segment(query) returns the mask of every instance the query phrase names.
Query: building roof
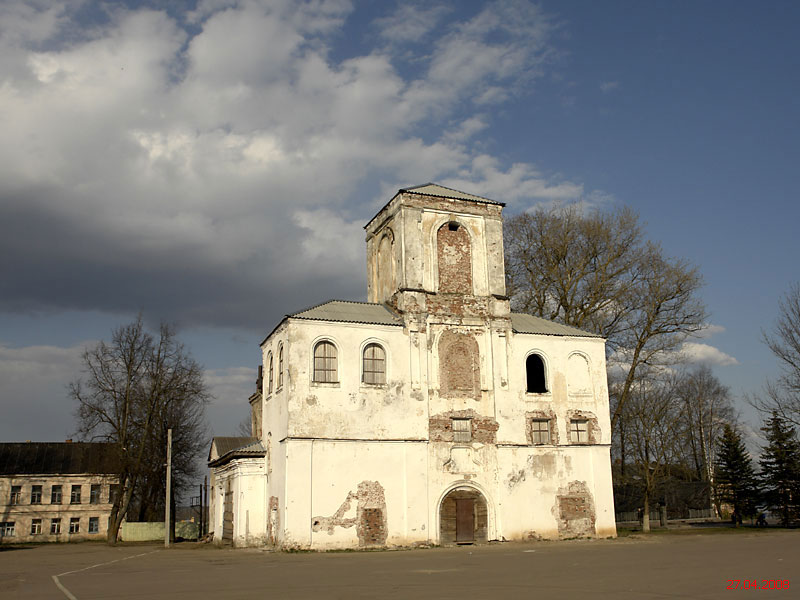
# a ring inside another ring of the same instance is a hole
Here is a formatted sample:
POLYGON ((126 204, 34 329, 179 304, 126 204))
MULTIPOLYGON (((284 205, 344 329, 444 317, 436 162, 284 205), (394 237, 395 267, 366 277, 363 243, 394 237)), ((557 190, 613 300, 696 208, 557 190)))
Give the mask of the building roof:
POLYGON ((289 315, 292 318, 314 320, 398 326, 403 326, 400 318, 383 304, 335 300, 331 300, 302 311, 289 315))
POLYGON ((210 466, 237 457, 261 457, 265 456, 266 451, 260 439, 256 437, 213 437, 211 445, 208 460, 210 466))
POLYGON ((515 333, 560 336, 587 337, 601 338, 601 335, 585 331, 524 313, 511 313, 512 327, 515 333))
POLYGON ((83 442, 27 442, 23 443, 0 443, 0 475, 89 474, 115 474, 119 472, 119 465, 116 445, 111 443, 83 442))
POLYGON ((482 203, 497 204, 495 205, 505 206, 504 203, 493 200, 483 197, 463 192, 433 183, 424 184, 400 189, 398 193, 407 193, 425 195, 453 199, 468 200, 482 203))

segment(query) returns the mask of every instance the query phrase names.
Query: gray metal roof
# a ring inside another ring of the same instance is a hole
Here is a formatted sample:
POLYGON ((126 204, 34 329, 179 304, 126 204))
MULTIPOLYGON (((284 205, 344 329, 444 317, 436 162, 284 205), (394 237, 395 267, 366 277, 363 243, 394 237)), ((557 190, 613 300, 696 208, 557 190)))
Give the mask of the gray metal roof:
POLYGON ((548 335, 601 338, 599 334, 592 333, 524 313, 511 313, 512 327, 515 333, 548 335))
POLYGON ((289 317, 299 319, 344 322, 385 325, 402 326, 402 321, 383 304, 334 300, 332 300, 311 308, 289 315, 289 317))
POLYGON ((120 468, 116 444, 93 442, 28 442, 24 443, 0 443, 0 475, 46 474, 117 474, 120 468))
POLYGON ((463 192, 433 183, 429 183, 406 188, 401 188, 399 191, 403 193, 409 193, 454 199, 469 200, 484 203, 495 204, 505 206, 504 203, 493 200, 483 197, 463 192))
POLYGON ((212 463, 217 463, 226 458, 232 458, 235 456, 264 456, 266 451, 260 439, 256 437, 213 437, 208 460, 212 463), (216 451, 216 458, 212 459, 216 451))

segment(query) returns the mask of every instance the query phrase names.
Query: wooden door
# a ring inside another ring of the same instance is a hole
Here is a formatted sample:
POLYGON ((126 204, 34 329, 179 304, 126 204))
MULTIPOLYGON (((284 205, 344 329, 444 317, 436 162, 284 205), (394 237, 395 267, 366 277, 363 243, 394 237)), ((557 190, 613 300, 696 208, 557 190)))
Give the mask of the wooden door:
POLYGON ((474 498, 456 498, 456 543, 467 543, 476 541, 475 540, 474 498))

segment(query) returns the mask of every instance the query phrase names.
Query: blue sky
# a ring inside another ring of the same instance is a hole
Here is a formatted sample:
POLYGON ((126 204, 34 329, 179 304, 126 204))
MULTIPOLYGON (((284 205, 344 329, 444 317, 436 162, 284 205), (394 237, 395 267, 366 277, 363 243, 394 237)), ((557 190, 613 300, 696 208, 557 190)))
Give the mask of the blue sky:
MULTIPOLYGON (((708 336, 695 342, 693 360, 708 362, 737 399, 760 390, 777 366, 759 339, 775 320, 779 298, 798 277, 798 128, 800 6, 795 2, 480 2, 214 1, 161 3, 23 2, 12 0, 0 4, 0 361, 0 440, 57 440, 69 436, 75 424, 64 386, 79 373, 81 349, 142 312, 148 322, 176 321, 187 346, 205 367, 216 399, 208 409, 213 434, 230 434, 247 414, 246 399, 254 387, 259 342, 283 314, 330 298, 365 299, 365 262, 362 226, 399 187, 432 181, 506 202, 509 215, 543 204, 579 202, 602 209, 628 204, 640 214, 650 238, 660 242, 668 254, 695 262, 707 281, 701 293, 711 313, 708 336)), ((751 411, 741 403, 744 416, 759 426, 751 411)))

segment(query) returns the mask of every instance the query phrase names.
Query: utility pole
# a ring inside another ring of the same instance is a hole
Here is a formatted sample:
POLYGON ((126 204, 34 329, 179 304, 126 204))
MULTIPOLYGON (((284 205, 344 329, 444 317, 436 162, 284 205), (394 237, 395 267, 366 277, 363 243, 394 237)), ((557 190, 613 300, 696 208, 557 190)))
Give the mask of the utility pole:
POLYGON ((170 536, 171 486, 171 464, 172 458, 171 454, 172 440, 172 429, 170 428, 167 433, 167 452, 166 475, 166 491, 165 514, 165 548, 169 548, 170 542, 170 536))

